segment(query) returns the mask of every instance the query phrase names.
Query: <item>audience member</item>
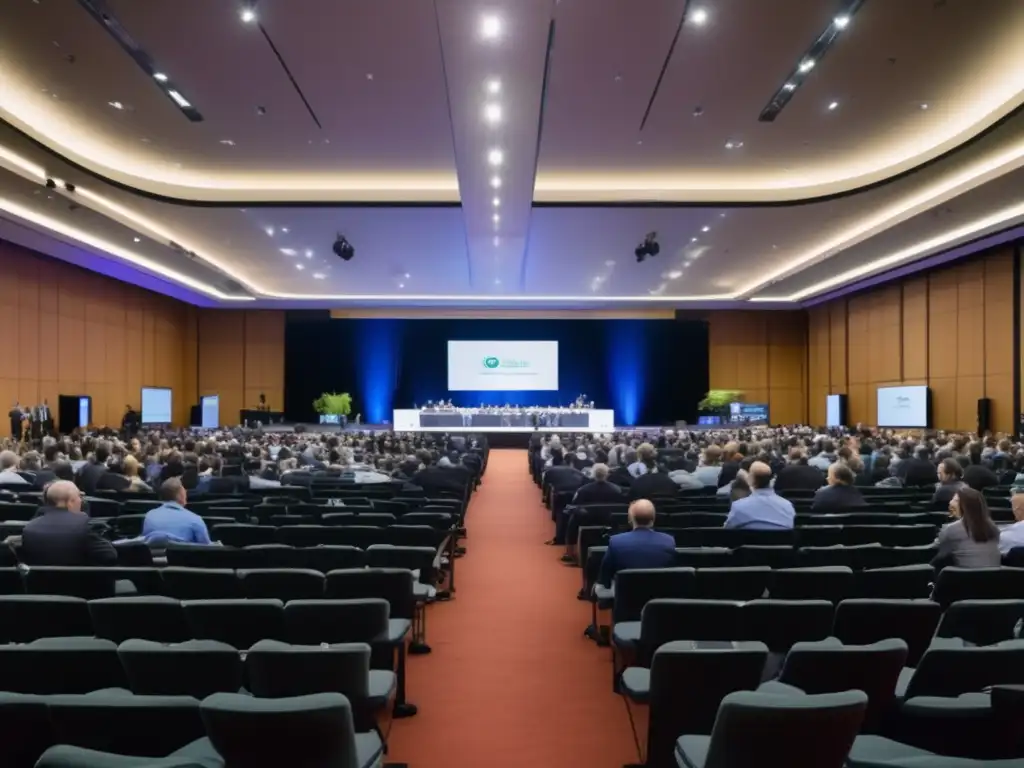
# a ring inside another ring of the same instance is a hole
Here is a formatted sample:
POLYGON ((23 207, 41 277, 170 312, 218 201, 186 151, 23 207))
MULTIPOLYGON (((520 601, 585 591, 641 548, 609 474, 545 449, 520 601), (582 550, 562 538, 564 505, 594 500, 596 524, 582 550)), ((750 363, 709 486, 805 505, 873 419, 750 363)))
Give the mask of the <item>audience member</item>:
POLYGON ((1024 547, 1024 494, 1014 494, 1011 498, 1011 505, 1015 522, 1011 525, 1002 528, 1000 532, 999 544, 1001 553, 1005 554, 1015 547, 1024 547))
POLYGON ((932 563, 938 568, 949 565, 965 568, 999 567, 1001 563, 1000 544, 1000 532, 991 519, 984 496, 974 489, 963 487, 953 496, 949 510, 955 521, 944 526, 940 531, 937 538, 938 553, 932 563))
POLYGON ((827 485, 818 489, 815 494, 811 507, 811 512, 820 513, 840 512, 846 510, 863 507, 865 502, 860 490, 854 486, 855 477, 854 472, 844 462, 837 462, 829 466, 827 474, 827 485))
POLYGON ((187 491, 179 479, 171 478, 163 482, 159 489, 159 499, 164 502, 161 506, 151 509, 146 513, 143 525, 142 535, 147 540, 163 539, 171 542, 205 544, 211 543, 207 527, 202 518, 186 508, 187 498, 187 491))
POLYGON ((937 471, 939 481, 931 501, 931 509, 938 511, 945 511, 949 509, 952 499, 965 485, 963 478, 964 471, 960 464, 954 458, 946 457, 938 464, 937 471))
POLYGON ((788 457, 788 462, 778 473, 775 481, 774 488, 777 493, 784 493, 790 491, 815 491, 821 488, 824 476, 821 470, 809 464, 805 451, 799 447, 794 447, 789 450, 788 457))
POLYGON ((624 498, 622 488, 608 481, 609 470, 608 466, 602 463, 597 463, 592 466, 591 482, 581 485, 577 490, 571 501, 572 505, 579 505, 621 502, 624 498))
POLYGON ((612 586, 617 571, 636 568, 660 568, 671 567, 676 560, 675 542, 672 536, 654 530, 655 516, 655 508, 653 503, 645 498, 631 502, 627 515, 632 531, 614 535, 609 539, 607 549, 601 564, 598 581, 601 585, 612 586))
POLYGON ((29 486, 32 484, 18 473, 19 459, 17 454, 8 450, 0 452, 0 485, 20 485, 29 486))
POLYGON ((22 561, 29 565, 62 566, 87 566, 114 565, 117 560, 117 554, 112 544, 101 536, 97 530, 91 526, 89 518, 82 508, 82 493, 73 483, 65 480, 58 480, 49 485, 44 493, 44 505, 37 512, 35 517, 26 524, 22 532, 20 554, 22 561))
POLYGON ((751 492, 749 496, 735 500, 732 504, 724 527, 756 530, 765 529, 793 529, 795 522, 795 509, 790 501, 776 494, 771 485, 771 467, 762 461, 754 461, 748 473, 751 492))

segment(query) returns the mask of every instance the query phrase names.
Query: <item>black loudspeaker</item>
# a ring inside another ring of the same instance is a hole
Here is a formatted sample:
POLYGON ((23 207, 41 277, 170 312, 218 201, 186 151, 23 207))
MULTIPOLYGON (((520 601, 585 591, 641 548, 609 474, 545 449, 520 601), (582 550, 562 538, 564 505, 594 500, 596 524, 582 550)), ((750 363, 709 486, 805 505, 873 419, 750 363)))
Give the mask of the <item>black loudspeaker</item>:
POLYGON ((977 433, 982 436, 991 429, 991 406, 992 402, 990 398, 979 398, 977 402, 977 433))

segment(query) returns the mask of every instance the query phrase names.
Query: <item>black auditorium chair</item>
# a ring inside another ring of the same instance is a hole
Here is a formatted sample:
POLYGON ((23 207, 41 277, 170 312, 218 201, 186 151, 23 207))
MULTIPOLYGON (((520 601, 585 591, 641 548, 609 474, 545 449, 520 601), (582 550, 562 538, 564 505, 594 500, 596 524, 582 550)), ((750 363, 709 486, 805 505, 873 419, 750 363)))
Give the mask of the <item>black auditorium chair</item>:
POLYGON ((257 570, 238 570, 237 575, 241 581, 243 595, 252 598, 275 598, 285 602, 295 599, 316 599, 324 596, 325 578, 321 572, 308 569, 261 569, 257 570))
POLYGON ((19 693, 50 694, 83 694, 103 689, 127 687, 125 675, 117 652, 117 644, 107 640, 81 637, 54 637, 39 639, 24 645, 0 646, 0 677, 6 690, 19 693))
POLYGON ((899 638, 907 644, 908 650, 907 665, 914 668, 929 645, 939 622, 943 610, 937 603, 924 599, 875 599, 859 598, 844 600, 836 607, 832 635, 846 645, 867 645, 890 638, 899 638))
POLYGON ((243 596, 240 582, 234 570, 226 569, 210 569, 169 566, 161 570, 166 595, 182 600, 229 599, 243 596))
POLYGON ((106 598, 89 601, 88 609, 96 636, 118 643, 134 638, 166 643, 178 643, 192 638, 180 601, 174 598, 152 595, 135 597, 106 598))
POLYGON ((240 649, 246 649, 263 639, 285 640, 285 627, 284 602, 274 599, 251 599, 194 600, 184 601, 181 605, 193 638, 216 640, 240 649))
POLYGON ((143 640, 128 640, 118 645, 118 653, 133 693, 151 695, 193 696, 200 699, 217 692, 237 692, 243 687, 243 665, 236 648, 216 640, 192 640, 175 644, 166 644, 143 640))
POLYGON ((82 598, 58 595, 0 595, 0 643, 26 643, 40 638, 57 637, 91 637, 94 633, 87 600, 82 598))

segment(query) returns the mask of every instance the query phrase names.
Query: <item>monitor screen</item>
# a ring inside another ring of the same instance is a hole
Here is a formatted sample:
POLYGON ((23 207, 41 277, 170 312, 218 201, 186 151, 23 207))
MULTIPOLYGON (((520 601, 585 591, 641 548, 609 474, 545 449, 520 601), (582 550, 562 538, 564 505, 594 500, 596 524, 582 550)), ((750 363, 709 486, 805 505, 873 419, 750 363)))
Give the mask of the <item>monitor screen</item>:
POLYGON ((739 423, 768 423, 768 404, 764 403, 752 403, 734 402, 730 404, 730 422, 739 423))
POLYGON ((835 427, 844 426, 842 422, 843 418, 842 411, 842 395, 837 394, 827 395, 826 402, 826 427, 835 427))
POLYGON ((212 395, 201 397, 201 426, 205 429, 215 429, 220 426, 219 411, 219 395, 212 395))
POLYGON ((448 390, 453 391, 524 391, 559 390, 558 341, 460 341, 448 340, 448 390))
POLYGON ((142 424, 170 424, 172 420, 172 390, 168 388, 156 388, 144 387, 141 391, 141 401, 142 407, 141 418, 142 424))
POLYGON ((929 427, 929 387, 921 386, 880 387, 877 391, 877 422, 879 427, 912 427, 925 428, 929 427))

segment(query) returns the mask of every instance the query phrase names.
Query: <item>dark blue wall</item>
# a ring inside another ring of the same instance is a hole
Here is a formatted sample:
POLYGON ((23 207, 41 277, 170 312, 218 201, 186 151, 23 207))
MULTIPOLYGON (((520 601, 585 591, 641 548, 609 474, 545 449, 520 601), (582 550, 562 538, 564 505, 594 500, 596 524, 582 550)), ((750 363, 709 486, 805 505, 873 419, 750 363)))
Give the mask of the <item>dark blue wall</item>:
POLYGON ((541 405, 567 404, 585 392, 598 408, 614 408, 618 424, 656 425, 682 419, 695 421, 696 405, 708 388, 708 327, 703 322, 671 320, 495 320, 439 319, 435 320, 335 319, 297 315, 289 318, 286 333, 285 407, 288 418, 297 421, 314 421, 312 402, 322 391, 349 391, 354 398, 354 412, 361 412, 364 423, 380 423, 391 418, 391 410, 449 397, 458 405, 500 404, 541 405), (559 391, 455 392, 447 391, 447 342, 451 340, 546 340, 559 342, 559 391))

